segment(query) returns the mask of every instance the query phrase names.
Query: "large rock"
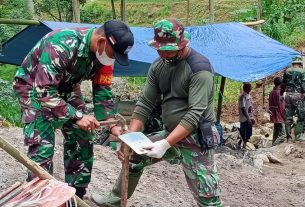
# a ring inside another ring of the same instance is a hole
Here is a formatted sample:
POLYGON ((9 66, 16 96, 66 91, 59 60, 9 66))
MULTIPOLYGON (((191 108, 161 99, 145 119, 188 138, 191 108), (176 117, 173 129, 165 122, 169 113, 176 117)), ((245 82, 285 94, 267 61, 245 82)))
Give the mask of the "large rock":
POLYGON ((260 159, 263 160, 263 163, 269 163, 269 160, 266 154, 258 154, 257 156, 256 154, 256 159, 260 159))
POLYGON ((81 88, 81 91, 86 103, 91 103, 92 101, 92 82, 87 80, 86 81, 82 81, 80 88, 81 88))
POLYGON ((225 133, 223 134, 224 144, 226 146, 230 148, 235 149, 237 148, 238 142, 240 138, 240 136, 239 131, 233 131, 235 132, 225 133))
POLYGON ((272 128, 266 127, 262 126, 264 127, 261 127, 260 132, 260 134, 266 136, 264 137, 268 138, 272 140, 273 130, 272 128))
POLYGON ((285 149, 285 155, 288 155, 296 151, 296 150, 293 144, 290 144, 286 146, 285 149))
POLYGON ((249 141, 250 142, 255 146, 258 147, 260 147, 262 144, 261 145, 262 141, 265 137, 264 135, 252 135, 249 141))
POLYGON ((269 122, 270 122, 270 114, 268 113, 264 113, 261 121, 261 124, 265 124, 269 122))

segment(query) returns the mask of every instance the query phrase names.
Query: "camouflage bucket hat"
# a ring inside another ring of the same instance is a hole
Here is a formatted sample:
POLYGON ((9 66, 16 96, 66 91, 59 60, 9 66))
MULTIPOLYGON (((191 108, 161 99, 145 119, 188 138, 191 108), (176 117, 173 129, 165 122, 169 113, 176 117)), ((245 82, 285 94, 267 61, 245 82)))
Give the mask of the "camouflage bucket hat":
POLYGON ((154 25, 154 39, 150 40, 148 44, 155 49, 160 50, 167 50, 172 51, 179 50, 189 45, 190 39, 190 34, 184 30, 182 23, 175 19, 165 19, 158 22, 154 25))

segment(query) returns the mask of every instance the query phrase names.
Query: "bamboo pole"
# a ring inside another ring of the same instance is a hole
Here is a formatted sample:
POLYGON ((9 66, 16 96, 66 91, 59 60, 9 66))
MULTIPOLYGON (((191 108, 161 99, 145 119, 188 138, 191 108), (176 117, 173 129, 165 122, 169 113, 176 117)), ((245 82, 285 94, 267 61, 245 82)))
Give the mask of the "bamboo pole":
MULTIPOLYGON (((0 147, 9 154, 26 167, 41 179, 53 179, 55 178, 51 175, 44 169, 36 163, 26 156, 26 155, 19 151, 7 141, 0 137, 0 147)), ((75 195, 77 201, 77 205, 81 207, 90 207, 90 206, 78 197, 75 195)))
POLYGON ((30 20, 14 19, 0 18, 0 24, 9 24, 24 25, 39 25, 40 23, 39 21, 35 20, 30 20))
POLYGON ((209 23, 214 23, 215 19, 215 1, 213 0, 209 0, 209 23))
POLYGON ((248 22, 240 22, 246 26, 256 26, 264 23, 266 21, 264 20, 258 20, 260 21, 248 22))

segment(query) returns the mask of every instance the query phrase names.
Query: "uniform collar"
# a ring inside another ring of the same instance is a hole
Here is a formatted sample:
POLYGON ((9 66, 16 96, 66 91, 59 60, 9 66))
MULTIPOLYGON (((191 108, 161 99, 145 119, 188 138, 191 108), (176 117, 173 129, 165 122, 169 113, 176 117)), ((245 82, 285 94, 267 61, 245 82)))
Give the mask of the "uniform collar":
POLYGON ((78 57, 89 57, 90 52, 90 48, 91 38, 94 28, 92 28, 90 29, 80 30, 81 40, 81 42, 78 48, 78 57))

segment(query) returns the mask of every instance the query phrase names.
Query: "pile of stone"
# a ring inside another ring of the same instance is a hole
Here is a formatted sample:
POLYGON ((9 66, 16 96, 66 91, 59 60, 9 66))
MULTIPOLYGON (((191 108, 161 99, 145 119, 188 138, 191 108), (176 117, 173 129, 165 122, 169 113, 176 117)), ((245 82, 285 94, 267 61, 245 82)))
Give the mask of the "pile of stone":
MULTIPOLYGON (((246 147, 250 150, 254 150, 258 148, 267 148, 272 146, 272 140, 273 128, 272 124, 268 123, 259 126, 255 126, 253 129, 253 134, 246 147)), ((237 122, 232 124, 228 124, 222 123, 223 129, 223 133, 224 145, 231 148, 232 149, 237 149, 241 147, 237 144, 241 139, 239 131, 240 126, 240 122, 237 122)))

